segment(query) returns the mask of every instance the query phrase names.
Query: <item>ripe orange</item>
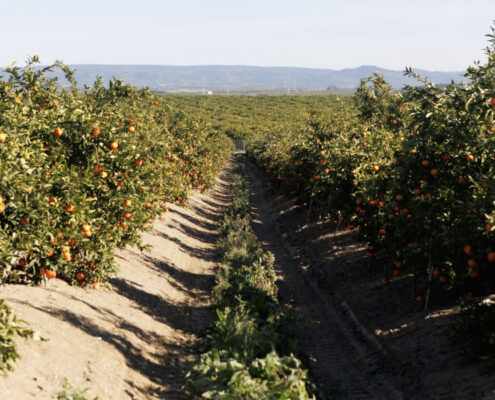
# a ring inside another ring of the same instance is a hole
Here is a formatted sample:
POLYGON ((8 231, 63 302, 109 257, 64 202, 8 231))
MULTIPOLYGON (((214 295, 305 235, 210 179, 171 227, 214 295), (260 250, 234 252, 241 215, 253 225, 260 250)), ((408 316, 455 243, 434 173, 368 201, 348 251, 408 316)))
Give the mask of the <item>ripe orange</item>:
POLYGON ((378 172, 380 169, 381 168, 377 165, 373 165, 372 168, 372 169, 374 172, 378 172))
POLYGON ((447 278, 443 275, 442 274, 439 278, 439 280, 441 283, 445 283, 447 282, 447 278))
POLYGON ((124 218, 129 219, 132 217, 132 213, 130 212, 126 212, 123 214, 124 218))
POLYGON ((396 201, 399 202, 403 201, 404 197, 402 194, 397 194, 395 197, 396 201))
POLYGON ((119 146, 117 142, 113 142, 110 144, 110 148, 114 151, 118 151, 117 150, 119 146))
POLYGON ((495 107, 495 98, 491 98, 490 102, 490 106, 491 105, 495 107))
POLYGON ((472 258, 468 260, 468 266, 472 268, 476 267, 477 266, 477 262, 473 259, 472 258))
POLYGON ((58 137, 62 136, 63 132, 63 130, 59 127, 58 127, 54 129, 53 134, 54 136, 58 137))
POLYGON ((471 245, 467 245, 463 247, 465 248, 463 249, 465 254, 468 255, 470 255, 472 250, 472 246, 471 245))
POLYGON ((400 271, 399 269, 395 269, 394 271, 393 269, 393 275, 397 277, 398 276, 400 275, 400 271))
POLYGON ((386 235, 386 230, 382 228, 377 232, 381 235, 386 235))
POLYGON ((92 130, 92 136, 95 137, 99 136, 101 133, 100 129, 96 129, 96 128, 92 130))
POLYGON ((421 162, 422 166, 426 167, 430 165, 430 162, 426 160, 424 160, 421 162))
POLYGON ((494 263, 495 261, 495 252, 489 252, 487 255, 487 261, 491 263, 494 263))
POLYGON ((98 283, 94 283, 96 284, 93 284, 93 289, 95 290, 99 290, 100 289, 100 285, 98 283))
POLYGON ((75 208, 76 207, 72 204, 70 204, 66 206, 65 209, 68 213, 70 213, 74 212, 75 208))
POLYGON ((437 268, 435 268, 433 272, 433 275, 438 278, 440 275, 441 274, 439 269, 437 268))
POLYGON ((130 199, 126 199, 124 202, 124 206, 126 207, 130 207, 132 205, 132 201, 130 199))
POLYGON ((100 174, 103 179, 106 179, 108 176, 108 172, 104 171, 102 171, 101 174, 100 174))
POLYGON ((156 98, 153 102, 153 106, 154 104, 155 106, 159 104, 159 102, 156 98))
POLYGON ((439 171, 437 170, 439 169, 434 168, 430 170, 430 174, 433 176, 437 176, 439 171))
POLYGON ((0 133, 0 143, 4 143, 7 139, 7 135, 4 133, 0 133))
POLYGON ((21 103, 21 99, 16 97, 16 98, 13 99, 13 103, 16 104, 16 105, 21 103))
POLYGON ((84 273, 80 272, 79 271, 76 275, 76 279, 79 281, 82 281, 83 280, 85 276, 84 273))
POLYGON ((133 126, 129 126, 128 131, 130 133, 134 133, 135 131, 135 127, 133 126))
POLYGON ((48 279, 52 279, 56 277, 57 275, 56 271, 52 270, 46 270, 45 275, 48 279))
POLYGON ((474 270, 470 272, 469 275, 470 277, 474 279, 479 277, 479 273, 478 270, 474 270))
POLYGON ((134 160, 134 165, 137 166, 141 166, 143 164, 143 160, 141 159, 136 159, 138 160, 134 160))
POLYGON ((473 161, 474 160, 474 156, 471 154, 470 154, 466 156, 466 160, 469 162, 473 161))

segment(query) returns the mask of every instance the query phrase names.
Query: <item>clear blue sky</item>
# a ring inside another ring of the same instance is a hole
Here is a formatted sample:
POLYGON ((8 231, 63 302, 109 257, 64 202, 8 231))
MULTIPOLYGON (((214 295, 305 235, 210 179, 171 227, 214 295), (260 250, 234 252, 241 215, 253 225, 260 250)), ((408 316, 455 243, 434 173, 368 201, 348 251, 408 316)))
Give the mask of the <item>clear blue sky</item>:
POLYGON ((58 58, 67 63, 192 65, 209 64, 316 67, 337 69, 369 64, 395 69, 402 69, 406 66, 437 70, 461 70, 479 59, 483 60, 487 40, 484 35, 488 33, 495 17, 495 0, 242 0, 80 0, 25 0, 21 2, 8 1, 0 6, 0 66, 5 66, 16 60, 21 66, 28 55, 38 54, 45 65, 58 58))

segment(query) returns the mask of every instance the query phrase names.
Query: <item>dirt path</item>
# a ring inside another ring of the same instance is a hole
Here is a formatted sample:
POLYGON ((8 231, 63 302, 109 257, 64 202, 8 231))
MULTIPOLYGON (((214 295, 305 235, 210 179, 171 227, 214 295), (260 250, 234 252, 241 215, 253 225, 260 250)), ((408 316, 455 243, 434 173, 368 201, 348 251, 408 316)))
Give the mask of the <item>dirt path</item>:
POLYGON ((282 302, 292 305, 300 314, 303 324, 299 330, 299 342, 302 349, 308 356, 311 363, 312 371, 323 391, 329 398, 350 399, 399 399, 404 398, 402 393, 392 385, 393 380, 391 368, 364 336, 360 333, 342 305, 337 304, 334 297, 323 293, 313 282, 304 280, 302 273, 307 267, 296 251, 289 246, 282 237, 277 220, 277 213, 273 208, 265 187, 263 177, 255 167, 248 163, 246 167, 246 171, 251 187, 251 200, 255 216, 254 225, 255 230, 264 247, 275 254, 278 278, 279 296, 282 302))
POLYGON ((0 297, 4 298, 20 318, 27 321, 49 342, 20 341, 21 360, 8 378, 0 378, 0 398, 16 400, 39 399, 53 399, 53 394, 59 390, 64 376, 76 387, 89 387, 88 395, 98 395, 103 399, 183 399, 180 388, 185 380, 185 375, 194 359, 193 346, 197 339, 196 333, 207 324, 212 316, 209 295, 213 280, 217 224, 228 201, 228 184, 230 173, 228 168, 221 173, 214 190, 208 195, 196 193, 190 200, 189 207, 183 208, 172 205, 161 221, 157 221, 154 230, 143 235, 143 241, 153 246, 150 251, 142 253, 133 248, 115 252, 120 269, 119 276, 111 281, 114 290, 91 291, 69 286, 62 281, 54 280, 45 287, 31 287, 8 285, 0 289, 0 297))

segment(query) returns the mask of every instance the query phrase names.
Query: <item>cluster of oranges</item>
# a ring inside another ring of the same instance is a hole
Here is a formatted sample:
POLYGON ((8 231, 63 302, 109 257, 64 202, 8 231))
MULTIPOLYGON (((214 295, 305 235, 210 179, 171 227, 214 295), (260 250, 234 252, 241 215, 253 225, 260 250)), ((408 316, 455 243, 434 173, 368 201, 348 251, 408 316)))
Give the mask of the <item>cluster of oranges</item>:
MULTIPOLYGON (((431 85, 421 88, 410 88, 396 95, 378 73, 363 82, 355 95, 356 107, 345 111, 335 110, 329 121, 317 116, 310 120, 304 132, 298 132, 292 136, 285 133, 283 141, 275 135, 269 136, 249 149, 251 155, 272 178, 274 187, 287 192, 309 207, 327 215, 338 225, 356 231, 369 245, 367 256, 375 260, 386 271, 382 283, 386 286, 406 273, 425 281, 423 287, 460 294, 490 294, 495 288, 495 151, 495 80, 492 72, 495 67, 495 54, 492 50, 487 64, 469 69, 468 77, 472 83, 464 87, 453 85, 440 89, 431 85)), ((425 298, 420 294, 416 300, 425 298)))
POLYGON ((230 156, 230 144, 225 136, 204 131, 196 122, 160 103, 156 97, 146 90, 138 90, 115 79, 108 87, 99 86, 82 93, 74 86, 70 91, 61 90, 56 83, 30 65, 20 72, 7 69, 7 73, 22 73, 23 80, 0 81, 0 163, 3 175, 0 184, 0 280, 15 282, 27 282, 58 277, 75 284, 97 288, 116 272, 111 249, 129 244, 138 244, 141 231, 148 228, 169 202, 187 198, 187 193, 193 188, 205 188, 212 183, 215 175, 230 156))

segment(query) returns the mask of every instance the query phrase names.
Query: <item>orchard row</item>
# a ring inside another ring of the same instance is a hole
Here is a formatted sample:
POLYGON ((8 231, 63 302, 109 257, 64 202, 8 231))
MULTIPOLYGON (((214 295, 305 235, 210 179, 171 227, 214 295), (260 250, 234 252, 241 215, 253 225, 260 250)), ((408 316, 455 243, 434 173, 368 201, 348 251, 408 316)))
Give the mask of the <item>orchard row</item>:
POLYGON ((216 174, 230 156, 231 146, 226 136, 205 131, 198 123, 164 104, 146 89, 138 90, 115 79, 106 88, 99 79, 91 88, 79 91, 69 69, 60 63, 43 69, 36 66, 33 58, 26 68, 7 68, 8 79, 0 80, 0 279, 5 282, 36 282, 58 276, 74 284, 99 288, 99 284, 116 272, 112 249, 130 244, 140 245, 139 233, 150 227, 155 218, 167 209, 167 201, 185 204, 188 191, 192 189, 204 190, 212 183, 216 174), (70 85, 63 91, 56 80, 49 77, 53 68, 62 68, 70 85))
MULTIPOLYGON (((354 106, 343 104, 329 115, 313 113, 303 129, 266 135, 249 146, 249 154, 270 176, 275 187, 298 199, 309 207, 325 213, 338 225, 357 232, 369 244, 367 256, 380 261, 376 264, 384 267, 383 285, 388 285, 405 271, 426 279, 428 290, 437 290, 453 296, 470 297, 492 293, 495 288, 495 37, 491 36, 487 64, 467 68, 468 84, 451 84, 441 88, 422 80, 419 86, 409 87, 395 93, 379 73, 363 81, 354 96, 354 106)), ((416 300, 423 301, 426 293, 419 293, 416 300)), ((409 71, 410 76, 422 79, 409 71)))

